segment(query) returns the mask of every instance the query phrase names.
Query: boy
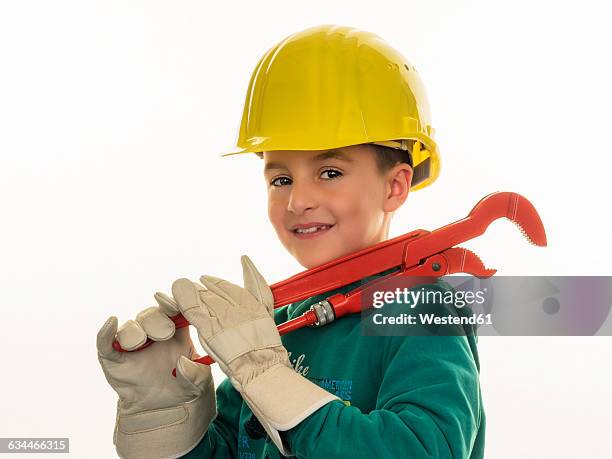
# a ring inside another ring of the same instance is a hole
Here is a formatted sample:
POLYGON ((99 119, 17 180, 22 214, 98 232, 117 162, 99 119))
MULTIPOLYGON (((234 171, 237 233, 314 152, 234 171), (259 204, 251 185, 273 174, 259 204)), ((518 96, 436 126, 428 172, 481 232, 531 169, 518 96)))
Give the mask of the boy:
MULTIPOLYGON (((201 285, 181 278, 172 285, 173 298, 157 293, 158 308, 147 308, 117 331, 117 320, 112 316, 98 333, 98 355, 108 381, 119 394, 114 442, 121 457, 229 457, 252 458, 292 455, 300 457, 404 457, 483 458, 485 421, 478 379, 479 365, 475 336, 412 337, 408 336, 363 337, 358 314, 350 315, 321 328, 304 328, 279 338, 275 325, 302 314, 309 306, 336 292, 347 292, 371 279, 364 279, 343 288, 274 311, 272 292, 248 258, 243 256, 244 288, 211 276, 201 276, 201 285), (228 376, 214 393, 209 367, 189 361, 196 356, 186 328, 177 330, 168 318, 181 312, 197 329, 202 346, 228 376), (136 349, 149 337, 159 342, 142 352, 116 353, 111 346, 115 336, 125 349, 136 349), (169 376, 169 368, 176 364, 178 377, 169 376)), ((344 27, 320 26, 292 35, 270 50, 259 62, 250 81, 238 143, 242 153, 255 153, 264 159, 264 173, 268 187, 268 214, 283 246, 307 269, 386 240, 391 217, 412 191, 434 182, 439 170, 438 149, 433 141, 426 98, 417 72, 403 57, 375 35, 344 27)), ((427 288, 442 289, 441 283, 427 288)))

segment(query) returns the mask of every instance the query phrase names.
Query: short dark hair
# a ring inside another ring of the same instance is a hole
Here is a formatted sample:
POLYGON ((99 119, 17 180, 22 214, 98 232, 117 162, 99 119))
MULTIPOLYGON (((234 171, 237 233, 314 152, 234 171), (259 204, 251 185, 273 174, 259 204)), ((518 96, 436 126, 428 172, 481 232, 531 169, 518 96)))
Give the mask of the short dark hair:
POLYGON ((413 169, 413 163, 411 154, 409 151, 397 149, 375 144, 370 144, 376 152, 375 157, 378 169, 381 174, 384 174, 399 163, 406 163, 413 169))

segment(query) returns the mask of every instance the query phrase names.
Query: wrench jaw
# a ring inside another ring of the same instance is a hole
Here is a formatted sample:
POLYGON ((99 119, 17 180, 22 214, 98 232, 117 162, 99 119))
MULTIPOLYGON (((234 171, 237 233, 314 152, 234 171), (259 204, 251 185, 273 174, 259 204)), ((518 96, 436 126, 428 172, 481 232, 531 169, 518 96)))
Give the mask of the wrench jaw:
POLYGON ((537 246, 546 246, 547 242, 546 233, 543 224, 537 211, 531 202, 521 195, 512 192, 516 200, 515 209, 513 218, 508 217, 515 224, 530 243, 537 246))
POLYGON ((447 274, 463 273, 472 275, 481 278, 486 278, 490 277, 496 273, 497 269, 490 269, 485 267, 481 259, 473 252, 467 249, 459 247, 453 247, 442 252, 441 255, 443 255, 447 262, 447 274))
POLYGON ((483 227, 483 231, 495 220, 504 217, 508 219, 515 224, 530 243, 537 246, 547 246, 547 241, 544 226, 537 211, 531 202, 520 194, 511 192, 496 192, 486 196, 477 203, 469 214, 468 218, 479 222, 483 227))

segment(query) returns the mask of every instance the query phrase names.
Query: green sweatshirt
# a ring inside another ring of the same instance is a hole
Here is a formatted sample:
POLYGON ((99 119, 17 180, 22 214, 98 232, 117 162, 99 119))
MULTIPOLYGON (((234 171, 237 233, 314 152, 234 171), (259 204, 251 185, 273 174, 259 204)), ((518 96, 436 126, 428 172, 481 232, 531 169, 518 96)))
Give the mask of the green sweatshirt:
MULTIPOLYGON (((479 383, 479 362, 475 336, 380 336, 363 336, 360 322, 361 314, 352 314, 320 328, 304 328, 283 336, 282 341, 290 354, 290 361, 297 372, 342 399, 329 403, 284 434, 292 452, 299 458, 462 458, 479 459, 484 457, 485 419, 479 383)), ((184 458, 230 458, 249 459, 282 457, 273 443, 267 439, 254 440, 247 435, 245 424, 253 414, 227 378, 217 389, 218 415, 201 442, 184 458)), ((345 293, 374 278, 370 277, 347 286, 276 310, 275 321, 281 323, 301 315, 313 304, 337 292, 345 293)), ((428 289, 448 291, 448 284, 440 282, 426 286, 428 289)))

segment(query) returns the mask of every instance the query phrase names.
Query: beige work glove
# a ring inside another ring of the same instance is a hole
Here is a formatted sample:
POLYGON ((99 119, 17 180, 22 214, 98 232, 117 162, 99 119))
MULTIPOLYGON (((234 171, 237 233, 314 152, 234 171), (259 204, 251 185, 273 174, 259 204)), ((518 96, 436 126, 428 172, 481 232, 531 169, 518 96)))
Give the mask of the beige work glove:
POLYGON ((216 404, 214 388, 210 367, 194 363, 189 359, 196 358, 188 327, 176 330, 174 323, 168 318, 179 313, 176 303, 163 293, 155 293, 159 306, 145 309, 137 315, 136 320, 129 320, 117 331, 117 317, 111 316, 97 334, 98 357, 107 381, 119 396, 113 442, 121 458, 134 459, 176 458, 184 455, 196 446, 205 434, 209 425, 216 416, 216 404), (133 352, 118 352, 111 347, 115 337, 125 350, 135 349, 144 343, 148 337, 158 341, 145 349, 133 352), (172 374, 173 367, 177 368, 176 379, 172 374))
POLYGON ((289 449, 282 442, 279 432, 289 430, 327 403, 338 398, 297 373, 291 368, 287 352, 281 341, 273 317, 273 295, 268 285, 248 257, 242 256, 242 263, 245 289, 214 276, 203 276, 199 279, 206 288, 187 279, 179 279, 173 283, 172 292, 180 310, 188 321, 197 328, 201 344, 211 357, 215 359, 263 426, 283 455, 291 455, 289 449))

